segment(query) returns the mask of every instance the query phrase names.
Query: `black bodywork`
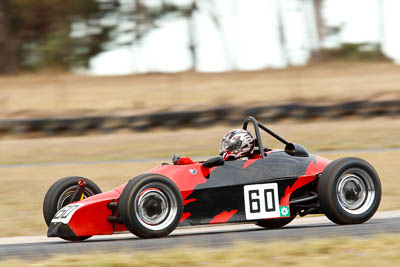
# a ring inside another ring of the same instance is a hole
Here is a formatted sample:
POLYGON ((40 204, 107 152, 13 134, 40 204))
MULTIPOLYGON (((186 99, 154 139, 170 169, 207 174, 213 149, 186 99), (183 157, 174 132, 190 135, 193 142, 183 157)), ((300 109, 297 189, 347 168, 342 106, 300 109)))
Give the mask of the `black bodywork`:
MULTIPOLYGON (((294 185, 299 178, 307 174, 307 168, 320 164, 322 170, 328 161, 321 162, 317 162, 320 158, 309 154, 302 146, 288 142, 259 123, 254 118, 250 117, 244 123, 243 128, 246 129, 249 121, 253 123, 256 137, 256 148, 261 157, 250 164, 246 160, 226 161, 220 166, 216 166, 207 177, 206 181, 197 185, 187 199, 195 199, 195 201, 189 203, 184 206, 184 212, 191 215, 179 225, 189 225, 208 224, 213 222, 216 216, 226 213, 220 220, 226 220, 226 222, 242 222, 247 221, 245 214, 245 203, 244 186, 248 185, 276 183, 278 186, 278 193, 280 202, 290 188, 294 185), (263 147, 259 128, 267 132, 285 144, 285 150, 281 151, 271 151, 267 148, 263 147)), ((304 208, 310 212, 318 212, 315 193, 313 193, 314 181, 317 173, 312 173, 313 179, 309 179, 298 189, 296 193, 290 196, 292 198, 298 196, 297 202, 298 208, 294 205, 290 206, 292 216, 293 214, 304 212, 304 208), (305 208, 300 205, 308 203, 305 208), (313 207, 312 211, 309 207, 313 207)))

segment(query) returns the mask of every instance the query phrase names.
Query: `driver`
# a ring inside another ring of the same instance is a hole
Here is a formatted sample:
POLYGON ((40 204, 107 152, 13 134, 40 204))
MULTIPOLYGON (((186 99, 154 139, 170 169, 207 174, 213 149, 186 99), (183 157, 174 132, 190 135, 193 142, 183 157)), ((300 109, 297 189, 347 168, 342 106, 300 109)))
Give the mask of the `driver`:
MULTIPOLYGON (((229 131, 223 136, 220 147, 220 154, 226 161, 233 160, 239 160, 237 159, 246 160, 252 157, 254 150, 255 145, 255 141, 253 137, 249 131, 242 129, 234 129, 229 131)), ((194 164, 195 162, 188 157, 180 157, 175 153, 172 160, 175 165, 179 165, 194 164)))

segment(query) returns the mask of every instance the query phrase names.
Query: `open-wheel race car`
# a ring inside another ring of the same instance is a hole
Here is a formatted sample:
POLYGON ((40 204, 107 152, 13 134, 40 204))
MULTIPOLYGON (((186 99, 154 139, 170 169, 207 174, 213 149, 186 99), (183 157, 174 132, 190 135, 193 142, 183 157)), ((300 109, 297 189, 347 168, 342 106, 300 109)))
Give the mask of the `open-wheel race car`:
POLYGON ((274 228, 281 227, 291 222, 297 215, 302 216, 309 214, 324 214, 333 222, 339 224, 360 224, 371 218, 378 208, 381 198, 381 186, 379 178, 373 167, 362 159, 351 157, 342 158, 332 161, 308 153, 304 147, 298 144, 290 143, 251 117, 244 120, 243 129, 247 129, 249 122, 253 123, 255 136, 255 148, 253 157, 242 160, 227 161, 220 157, 212 158, 206 161, 183 165, 177 165, 164 163, 147 172, 136 177, 110 191, 102 193, 99 187, 87 178, 73 176, 60 179, 50 187, 44 199, 43 210, 45 220, 48 226, 48 236, 61 238, 72 241, 82 241, 94 235, 104 235, 128 231, 141 238, 152 238, 166 236, 177 227, 226 223, 253 223, 266 228, 274 228), (285 146, 283 150, 271 150, 263 146, 260 133, 260 129, 282 142, 285 146))

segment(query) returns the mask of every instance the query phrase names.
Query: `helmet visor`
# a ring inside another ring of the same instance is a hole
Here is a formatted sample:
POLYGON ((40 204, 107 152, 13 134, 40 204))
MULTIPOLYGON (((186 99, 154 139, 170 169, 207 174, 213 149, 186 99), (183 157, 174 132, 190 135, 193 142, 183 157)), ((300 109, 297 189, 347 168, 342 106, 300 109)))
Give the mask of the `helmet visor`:
POLYGON ((221 146, 221 153, 226 152, 233 152, 240 149, 242 142, 240 139, 232 140, 226 139, 222 141, 221 146))

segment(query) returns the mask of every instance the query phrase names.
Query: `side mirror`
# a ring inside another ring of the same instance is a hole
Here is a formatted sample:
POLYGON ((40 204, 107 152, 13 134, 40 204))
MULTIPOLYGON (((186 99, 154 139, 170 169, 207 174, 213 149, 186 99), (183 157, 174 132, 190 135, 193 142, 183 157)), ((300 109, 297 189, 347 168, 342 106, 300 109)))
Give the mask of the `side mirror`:
POLYGON ((224 164, 224 159, 221 157, 214 157, 209 159, 204 162, 203 162, 202 166, 206 167, 207 168, 215 167, 216 166, 220 166, 224 164))
POLYGON ((304 157, 308 157, 309 155, 309 154, 305 148, 301 145, 293 143, 288 143, 285 147, 285 152, 290 155, 293 156, 304 157))

